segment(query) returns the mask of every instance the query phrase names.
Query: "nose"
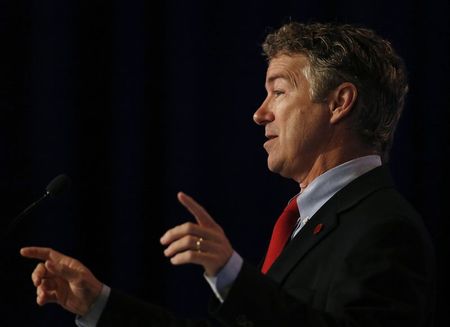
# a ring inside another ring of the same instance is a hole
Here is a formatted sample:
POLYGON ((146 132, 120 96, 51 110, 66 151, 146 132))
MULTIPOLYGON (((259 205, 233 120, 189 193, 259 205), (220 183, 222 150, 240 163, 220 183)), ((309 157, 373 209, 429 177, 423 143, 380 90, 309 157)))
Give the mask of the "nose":
POLYGON ((272 111, 268 109, 267 102, 267 98, 255 112, 253 116, 253 119, 255 123, 259 125, 263 125, 263 126, 270 122, 274 121, 274 115, 272 111))

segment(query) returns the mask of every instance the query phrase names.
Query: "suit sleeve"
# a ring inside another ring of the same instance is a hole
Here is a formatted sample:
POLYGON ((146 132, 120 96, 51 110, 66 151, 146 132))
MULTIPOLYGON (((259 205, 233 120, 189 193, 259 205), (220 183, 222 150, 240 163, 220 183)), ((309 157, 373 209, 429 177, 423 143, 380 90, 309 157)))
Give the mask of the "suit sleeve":
POLYGON ((180 319, 164 308, 140 300, 113 289, 112 290, 106 306, 99 320, 98 327, 121 327, 125 326, 130 327, 186 327, 207 327, 211 326, 209 320, 200 320, 196 321, 187 319, 180 319))

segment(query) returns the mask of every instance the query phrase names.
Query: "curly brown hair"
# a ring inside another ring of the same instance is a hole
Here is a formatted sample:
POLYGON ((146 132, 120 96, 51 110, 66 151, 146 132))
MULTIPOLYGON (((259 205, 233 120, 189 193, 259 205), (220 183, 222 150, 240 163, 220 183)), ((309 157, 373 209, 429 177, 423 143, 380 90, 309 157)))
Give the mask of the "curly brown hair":
POLYGON ((309 59, 309 66, 305 73, 310 82, 313 101, 322 102, 330 92, 343 82, 353 83, 358 88, 358 97, 352 115, 354 119, 354 130, 361 136, 361 140, 376 149, 386 162, 392 142, 395 129, 403 109, 406 94, 408 90, 407 74, 403 60, 397 55, 390 43, 379 36, 372 30, 365 28, 346 24, 320 23, 303 24, 296 22, 290 22, 267 36, 263 44, 263 51, 268 60, 281 55, 303 54, 309 59))

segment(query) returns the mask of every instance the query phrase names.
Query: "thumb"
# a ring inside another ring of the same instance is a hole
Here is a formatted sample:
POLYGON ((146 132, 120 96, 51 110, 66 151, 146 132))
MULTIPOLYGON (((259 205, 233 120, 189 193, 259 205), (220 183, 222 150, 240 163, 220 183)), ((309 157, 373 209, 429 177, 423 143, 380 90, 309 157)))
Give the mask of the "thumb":
POLYGON ((179 202, 194 216, 197 221, 199 225, 204 226, 210 227, 214 227, 218 226, 214 220, 204 208, 197 202, 193 198, 182 192, 179 192, 177 195, 179 202))
POLYGON ((79 278, 79 272, 68 266, 67 265, 58 263, 53 261, 47 260, 45 264, 46 269, 52 274, 57 276, 68 281, 69 282, 79 278))

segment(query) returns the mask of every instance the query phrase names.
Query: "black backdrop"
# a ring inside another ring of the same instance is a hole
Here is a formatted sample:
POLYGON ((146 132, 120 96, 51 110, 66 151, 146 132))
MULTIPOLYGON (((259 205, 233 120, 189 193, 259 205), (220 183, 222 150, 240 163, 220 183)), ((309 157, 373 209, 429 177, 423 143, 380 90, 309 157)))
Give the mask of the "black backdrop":
POLYGON ((18 249, 24 245, 50 246, 80 259, 104 282, 142 298, 164 305, 183 316, 196 317, 205 315, 209 290, 197 266, 172 267, 163 256, 158 240, 167 228, 192 218, 176 201, 176 191, 183 190, 199 200, 224 228, 237 251, 254 264, 264 253, 274 220, 285 201, 297 189, 295 184, 269 172, 266 167, 266 155, 262 147, 264 130, 252 123, 252 114, 264 97, 265 63, 259 46, 268 31, 291 19, 303 21, 335 21, 361 24, 372 28, 391 40, 406 61, 410 77, 410 94, 397 134, 391 158, 392 171, 400 189, 422 214, 435 243, 439 264, 439 326, 444 326, 448 251, 445 185, 448 181, 449 149, 449 6, 447 0, 431 0, 414 4, 410 1, 282 1, 149 1, 1 0, 0 15, 1 42, 0 133, 0 186, 1 196, 0 227, 4 230, 11 219, 27 205, 41 195, 48 181, 61 172, 67 173, 73 181, 71 190, 60 198, 48 201, 28 216, 14 233, 2 239, 0 326, 71 326, 74 317, 52 304, 39 309, 35 303, 35 292, 29 277, 35 263, 18 257, 18 249))

